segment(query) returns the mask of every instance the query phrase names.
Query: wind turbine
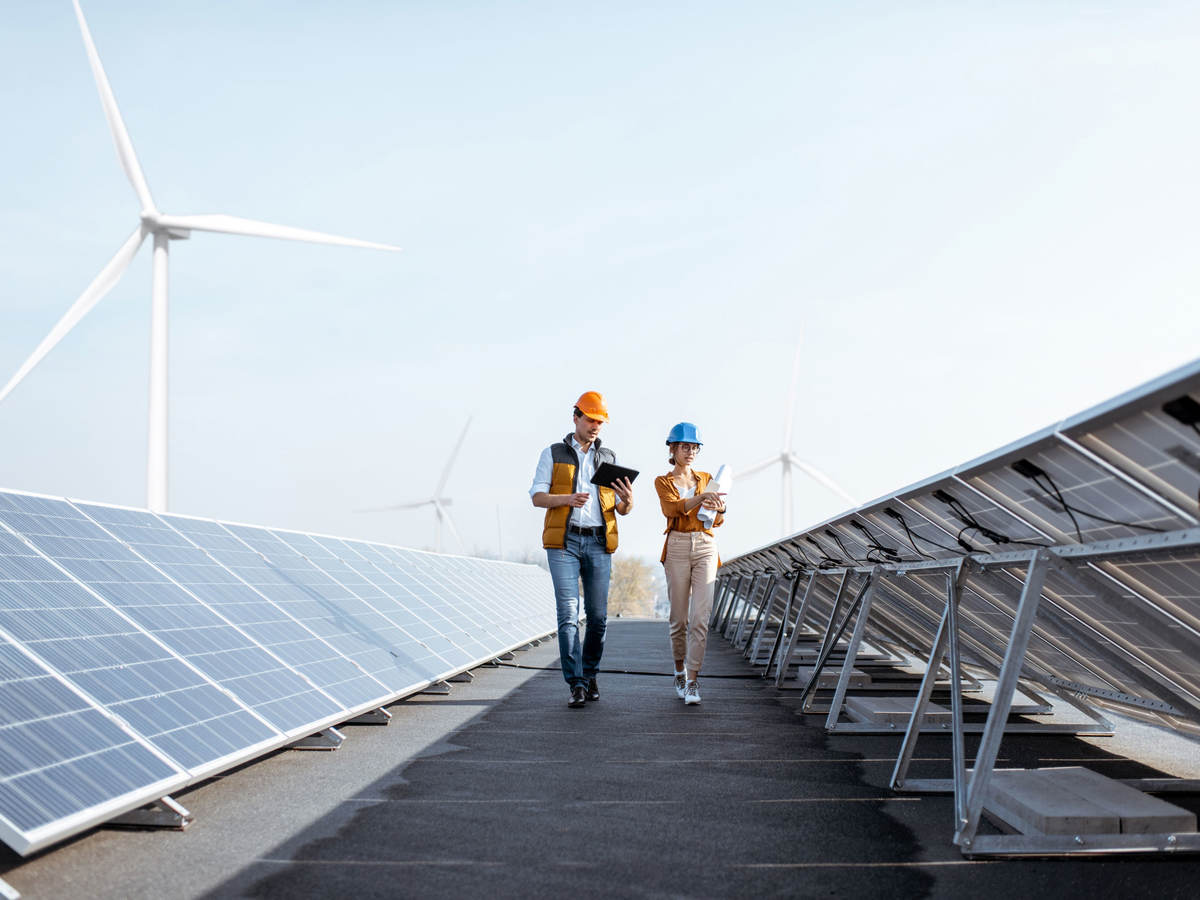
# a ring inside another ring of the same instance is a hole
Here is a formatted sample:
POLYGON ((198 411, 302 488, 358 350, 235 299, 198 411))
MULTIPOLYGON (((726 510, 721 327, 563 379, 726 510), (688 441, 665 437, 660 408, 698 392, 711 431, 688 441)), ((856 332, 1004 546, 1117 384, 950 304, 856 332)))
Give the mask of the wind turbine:
POLYGON ((447 525, 462 549, 466 550, 465 544, 456 528, 447 508, 452 505, 452 499, 444 496, 443 492, 451 470, 471 423, 469 417, 463 430, 449 457, 433 495, 427 499, 401 504, 356 510, 356 512, 377 512, 403 510, 433 506, 436 516, 435 552, 441 552, 442 526, 447 525))
POLYGON ((137 226, 112 258, 0 392, 1 403, 82 318, 116 285, 146 238, 153 236, 152 300, 147 485, 147 507, 159 513, 167 510, 168 460, 168 259, 169 241, 189 238, 192 230, 396 251, 397 247, 220 214, 173 216, 163 214, 155 205, 78 0, 73 1, 85 47, 121 165, 134 190, 141 208, 137 226))
POLYGON ((798 342, 794 359, 791 385, 788 399, 783 448, 780 452, 757 464, 742 470, 738 473, 741 478, 752 475, 776 464, 781 465, 782 487, 782 517, 783 535, 792 534, 792 512, 793 508, 792 475, 793 467, 846 500, 854 507, 860 503, 829 476, 810 463, 797 456, 792 449, 792 428, 797 386, 801 361, 801 347, 798 342))

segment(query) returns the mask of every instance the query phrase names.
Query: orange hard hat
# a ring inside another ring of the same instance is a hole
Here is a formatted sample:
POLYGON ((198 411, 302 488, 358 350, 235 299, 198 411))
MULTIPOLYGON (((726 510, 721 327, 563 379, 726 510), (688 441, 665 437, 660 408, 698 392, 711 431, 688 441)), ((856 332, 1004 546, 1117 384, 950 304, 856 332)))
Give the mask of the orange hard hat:
POLYGON ((585 415, 603 422, 607 422, 609 418, 606 402, 601 394, 596 391, 587 391, 580 396, 574 405, 585 415))

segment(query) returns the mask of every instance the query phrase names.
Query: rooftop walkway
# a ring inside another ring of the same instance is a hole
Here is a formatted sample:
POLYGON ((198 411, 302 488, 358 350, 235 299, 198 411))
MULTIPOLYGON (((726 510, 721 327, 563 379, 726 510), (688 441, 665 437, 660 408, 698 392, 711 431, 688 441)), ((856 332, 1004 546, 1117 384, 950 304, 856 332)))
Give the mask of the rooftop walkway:
MULTIPOLYGON (((568 710, 554 641, 519 654, 507 667, 481 670, 447 697, 422 696, 396 705, 389 728, 349 727, 346 745, 334 753, 281 752, 179 797, 198 817, 183 834, 97 830, 29 861, 6 856, 0 876, 29 897, 456 897, 483 896, 542 897, 913 897, 1114 896, 1193 897, 1200 878, 1200 858, 968 861, 951 844, 951 798, 897 795, 886 788, 900 736, 826 736, 821 718, 796 714, 796 694, 766 685, 720 637, 713 635, 702 683, 703 704, 685 708, 665 675, 669 669, 664 622, 613 619, 610 623, 599 702, 568 710)), ((1088 742, 1059 736, 1024 736, 1002 745, 1000 766, 1086 763, 1116 778, 1156 774, 1088 742)), ((919 745, 913 777, 948 774, 949 738, 929 735, 919 745)))

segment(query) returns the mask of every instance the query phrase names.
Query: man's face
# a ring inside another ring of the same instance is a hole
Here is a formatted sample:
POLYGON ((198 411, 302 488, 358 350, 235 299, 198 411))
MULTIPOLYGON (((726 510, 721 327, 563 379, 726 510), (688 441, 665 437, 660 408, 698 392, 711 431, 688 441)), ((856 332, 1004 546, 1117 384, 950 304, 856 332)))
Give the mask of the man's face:
POLYGON ((596 440, 604 423, 603 421, 592 418, 586 415, 575 416, 576 434, 577 440, 581 443, 590 443, 596 440))

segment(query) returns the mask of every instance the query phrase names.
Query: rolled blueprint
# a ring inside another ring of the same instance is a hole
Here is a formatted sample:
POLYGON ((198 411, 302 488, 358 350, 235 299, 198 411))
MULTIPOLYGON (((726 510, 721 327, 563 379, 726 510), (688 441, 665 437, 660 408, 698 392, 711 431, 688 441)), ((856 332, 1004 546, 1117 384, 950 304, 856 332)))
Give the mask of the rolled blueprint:
MULTIPOLYGON (((729 494, 732 484, 732 469, 723 464, 719 468, 707 487, 707 491, 723 494, 729 494)), ((706 528, 711 528, 717 514, 716 511, 701 506, 696 514, 706 528)))

